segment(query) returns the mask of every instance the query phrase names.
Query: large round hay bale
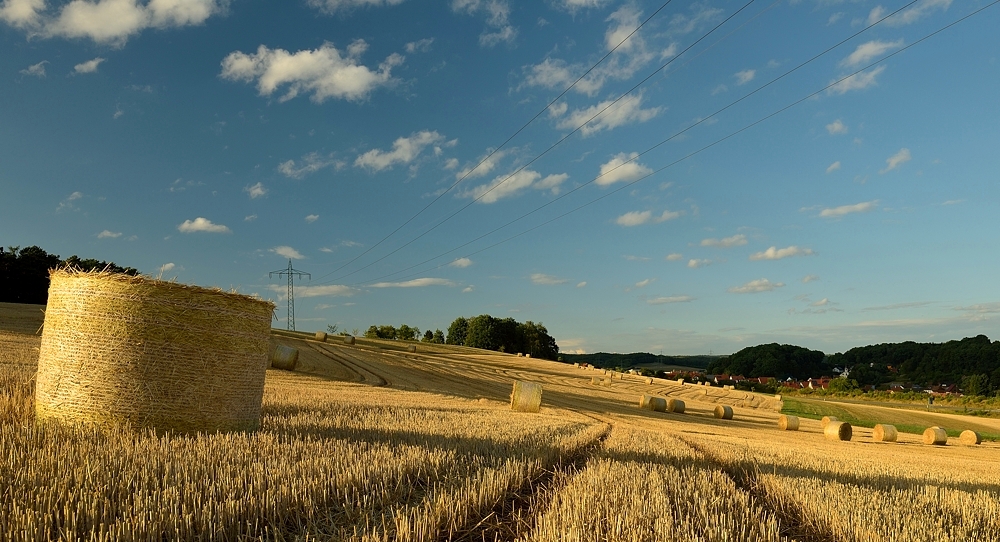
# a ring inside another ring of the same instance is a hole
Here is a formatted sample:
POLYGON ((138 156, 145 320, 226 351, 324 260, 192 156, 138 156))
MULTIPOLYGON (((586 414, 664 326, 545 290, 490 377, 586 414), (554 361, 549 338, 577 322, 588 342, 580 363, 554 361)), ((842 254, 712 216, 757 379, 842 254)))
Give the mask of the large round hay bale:
POLYGON ((581 365, 577 362, 574 362, 573 366, 576 368, 579 368, 580 366, 581 365))
POLYGON ((676 379, 677 384, 679 384, 683 385, 684 384, 684 380, 683 378, 680 378, 676 379))
POLYGON ((714 410, 714 414, 715 418, 729 420, 733 419, 733 410, 731 406, 727 405, 717 405, 714 410))
POLYGON ((650 402, 654 397, 653 395, 642 394, 639 399, 639 407, 645 409, 651 409, 650 402))
POLYGON ((649 377, 645 377, 647 378, 644 378, 644 383, 648 385, 650 385, 653 383, 653 379, 649 377))
POLYGON ((344 339, 344 343, 350 345, 354 345, 356 341, 355 337, 353 336, 345 336, 344 339))
POLYGON ((667 411, 680 414, 685 412, 685 405, 684 401, 679 399, 672 398, 667 401, 667 411))
POLYGON ((408 352, 410 353, 414 353, 417 351, 417 347, 414 345, 409 345, 407 349, 408 352))
POLYGON ((839 421, 840 420, 836 417, 832 416, 824 416, 821 420, 821 426, 824 430, 830 423, 839 421))
POLYGON ((651 410, 658 412, 665 412, 667 409, 667 400, 662 397, 657 397, 655 396, 650 400, 651 410))
POLYGON ((961 444, 966 445, 980 445, 982 440, 980 435, 976 432, 972 430, 964 430, 960 435, 959 440, 961 444))
POLYGON ((271 352, 270 359, 270 367, 283 370, 292 371, 296 368, 299 355, 299 350, 295 348, 280 344, 274 346, 271 352))
POLYGON ((778 426, 780 430, 787 431, 797 431, 799 428, 799 418, 795 416, 789 415, 780 415, 778 421, 778 426))
POLYGON ((899 438, 899 431, 896 431, 896 426, 882 423, 876 424, 874 429, 872 429, 872 439, 876 442, 896 442, 896 439, 899 438))
POLYGON ((249 430, 259 429, 262 396, 268 359, 270 324, 275 304, 248 296, 123 274, 61 270, 52 272, 38 363, 35 397, 36 419, 72 423, 79 422, 183 432, 249 430))
POLYGON ((947 434, 944 428, 936 426, 926 428, 923 434, 923 443, 927 445, 947 445, 947 434))
POLYGON ((601 381, 601 385, 607 387, 611 387, 612 385, 612 380, 610 376, 605 376, 601 381))
POLYGON ((599 377, 591 377, 591 384, 594 385, 600 385, 601 381, 601 378, 599 377))
POLYGON ((513 386, 513 390, 511 396, 511 409, 520 412, 539 412, 542 398, 542 385, 538 383, 516 381, 513 386))
POLYGON ((824 434, 827 439, 841 441, 850 441, 852 437, 852 427, 849 423, 840 421, 831 421, 824 429, 824 434))
POLYGON ((326 342, 328 336, 326 332, 319 331, 315 333, 315 340, 322 342, 326 342))
POLYGON ((895 426, 887 424, 876 424, 873 429, 873 433, 872 437, 875 442, 896 442, 898 437, 898 432, 895 426))

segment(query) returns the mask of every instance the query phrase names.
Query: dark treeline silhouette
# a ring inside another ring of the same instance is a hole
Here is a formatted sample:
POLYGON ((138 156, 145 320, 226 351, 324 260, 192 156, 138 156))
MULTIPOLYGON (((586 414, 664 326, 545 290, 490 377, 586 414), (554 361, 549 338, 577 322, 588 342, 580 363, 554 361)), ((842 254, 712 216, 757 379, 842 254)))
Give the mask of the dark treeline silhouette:
POLYGON ((817 377, 824 373, 829 374, 832 367, 825 364, 826 355, 822 352, 792 345, 780 345, 775 343, 744 348, 730 356, 717 359, 707 369, 710 374, 718 374, 741 375, 747 377, 755 377, 768 376, 783 379, 790 377, 798 379, 806 379, 810 377, 817 377))
POLYGON ((49 284, 49 269, 61 267, 73 267, 87 271, 98 270, 137 275, 139 270, 129 267, 121 267, 111 262, 100 261, 93 259, 82 259, 75 255, 63 260, 58 255, 50 254, 36 246, 23 248, 12 246, 5 249, 0 245, 0 302, 35 304, 46 304, 49 284))
POLYGON ((618 368, 627 369, 643 365, 653 365, 657 364, 678 366, 699 369, 705 369, 718 357, 703 355, 681 356, 658 355, 650 353, 631 353, 627 354, 598 352, 591 354, 562 354, 563 360, 570 363, 585 363, 603 368, 618 368))
POLYGON ((554 338, 550 336, 543 324, 530 321, 520 323, 511 318, 500 319, 485 314, 470 318, 459 317, 449 326, 446 344, 460 345, 509 353, 520 353, 529 354, 534 357, 552 360, 558 360, 559 348, 554 338))

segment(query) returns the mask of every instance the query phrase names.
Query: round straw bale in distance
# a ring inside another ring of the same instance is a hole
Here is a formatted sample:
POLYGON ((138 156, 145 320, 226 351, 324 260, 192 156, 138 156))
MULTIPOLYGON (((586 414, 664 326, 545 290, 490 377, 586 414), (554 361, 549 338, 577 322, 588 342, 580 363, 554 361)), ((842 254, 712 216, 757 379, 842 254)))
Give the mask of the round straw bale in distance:
POLYGON ((887 424, 876 424, 873 429, 872 439, 876 442, 896 442, 898 437, 898 432, 895 426, 887 424))
POLYGON ((824 430, 831 422, 836 422, 840 420, 836 417, 832 416, 824 416, 821 420, 821 426, 824 430))
POLYGON ((926 428, 923 434, 923 443, 927 445, 947 445, 947 434, 944 428, 936 426, 926 428))
POLYGON ((515 411, 524 412, 539 412, 542 398, 542 385, 538 383, 517 381, 513 384, 513 390, 511 396, 511 409, 515 411))
POLYGON ((653 379, 651 377, 648 377, 644 378, 644 383, 648 385, 650 385, 653 383, 653 379))
POLYGON ((600 385, 602 379, 599 377, 591 377, 591 384, 594 385, 600 385))
POLYGON ((791 431, 797 431, 799 428, 799 418, 795 416, 789 415, 780 415, 778 421, 778 426, 780 430, 791 431))
POLYGON ((315 340, 322 342, 326 342, 328 336, 326 332, 319 331, 315 333, 315 340))
POLYGON ((824 429, 824 434, 826 438, 830 440, 849 441, 852 439, 852 427, 848 422, 832 421, 824 429))
POLYGON ((676 381, 677 383, 682 385, 684 384, 684 380, 683 378, 680 378, 676 379, 676 381))
POLYGON ((601 381, 601 385, 607 387, 611 387, 612 385, 612 380, 610 376, 604 376, 601 381))
POLYGON ((640 398, 640 408, 662 412, 666 410, 667 404, 665 398, 644 394, 640 398))
POLYGON ((71 423, 80 422, 180 432, 250 430, 259 428, 262 396, 268 359, 270 324, 275 304, 245 295, 121 274, 59 270, 52 272, 37 372, 35 400, 36 419, 71 423))
POLYGON ((981 436, 976 432, 972 430, 964 430, 960 435, 959 439, 961 444, 966 445, 979 445, 981 442, 981 436))
POLYGON ((654 396, 645 394, 641 394, 639 400, 639 407, 645 409, 651 409, 650 402, 654 396))
POLYGON ((417 351, 417 347, 414 345, 409 345, 407 349, 407 351, 411 353, 415 353, 417 351))
POLYGON ((727 405, 717 405, 714 410, 714 414, 715 418, 729 420, 733 419, 733 410, 731 406, 727 405))
POLYGON ((345 336, 344 339, 344 343, 350 345, 354 345, 356 341, 355 337, 353 336, 345 336))
POLYGON ((672 398, 667 401, 667 411, 675 413, 684 413, 685 409, 685 405, 684 401, 679 399, 672 398))
POLYGON ((276 344, 271 352, 270 359, 270 366, 273 368, 292 371, 296 368, 299 355, 299 349, 284 345, 276 344))

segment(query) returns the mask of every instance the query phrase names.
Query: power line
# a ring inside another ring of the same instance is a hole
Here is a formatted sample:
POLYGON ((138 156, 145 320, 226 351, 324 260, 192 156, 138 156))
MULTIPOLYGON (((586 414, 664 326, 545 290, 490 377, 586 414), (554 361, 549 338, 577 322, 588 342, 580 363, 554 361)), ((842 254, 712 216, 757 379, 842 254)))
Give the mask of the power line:
MULTIPOLYGON (((753 122, 654 171, 573 209, 521 232, 479 250, 467 254, 463 257, 470 257, 501 245, 547 225, 598 202, 709 149, 799 104, 806 101, 839 84, 917 45, 997 4, 1000 0, 994 1, 894 52, 847 75, 798 100, 791 103, 753 122)), ((497 232, 525 218, 571 193, 569 192, 563 196, 547 203, 454 249, 392 274, 356 284, 357 285, 370 283, 396 275, 447 255, 497 232)), ((700 121, 655 145, 642 154, 660 146, 710 117, 700 121)), ((775 79, 723 109, 718 111, 714 115, 757 92, 778 79, 775 79)), ((869 26, 873 26, 913 4, 918 0, 915 0, 869 26)), ((779 79, 828 52, 831 48, 779 77, 779 79)), ((444 267, 447 263, 404 277, 404 279, 444 267)), ((595 181, 598 177, 579 187, 574 191, 595 181)))
POLYGON ((648 22, 669 4, 673 0, 667 0, 614 47, 563 91, 504 141, 501 145, 494 149, 475 166, 467 171, 464 175, 415 214, 398 227, 362 253, 336 269, 319 278, 322 279, 341 270, 356 261, 387 240, 419 216, 472 174, 477 169, 485 163, 545 112, 609 57, 648 22))

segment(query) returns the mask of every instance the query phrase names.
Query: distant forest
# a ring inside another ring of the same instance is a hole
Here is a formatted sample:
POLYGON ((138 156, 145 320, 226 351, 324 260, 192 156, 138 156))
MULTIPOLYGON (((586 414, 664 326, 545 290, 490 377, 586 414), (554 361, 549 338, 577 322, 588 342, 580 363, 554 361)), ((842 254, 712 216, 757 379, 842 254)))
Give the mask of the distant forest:
POLYGON ((550 335, 543 324, 530 321, 520 323, 509 317, 501 319, 485 314, 469 318, 461 317, 454 319, 447 332, 446 343, 509 353, 520 353, 529 354, 533 357, 556 361, 560 350, 555 339, 550 335))
POLYGON ((132 275, 140 274, 135 268, 118 266, 114 263, 92 259, 82 259, 75 255, 62 260, 59 255, 51 254, 36 246, 23 248, 12 246, 5 249, 0 245, 0 302, 34 304, 47 304, 50 269, 69 266, 88 271, 97 269, 132 275))
POLYGON ((567 363, 585 363, 603 368, 612 368, 619 367, 626 369, 642 366, 659 365, 668 365, 688 367, 706 370, 712 362, 716 360, 718 356, 697 355, 691 356, 679 356, 659 355, 648 353, 633 353, 625 354, 600 352, 591 354, 563 354, 559 356, 567 363))

